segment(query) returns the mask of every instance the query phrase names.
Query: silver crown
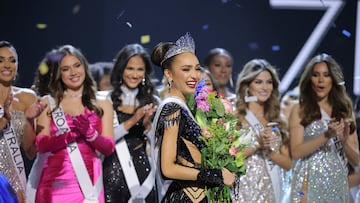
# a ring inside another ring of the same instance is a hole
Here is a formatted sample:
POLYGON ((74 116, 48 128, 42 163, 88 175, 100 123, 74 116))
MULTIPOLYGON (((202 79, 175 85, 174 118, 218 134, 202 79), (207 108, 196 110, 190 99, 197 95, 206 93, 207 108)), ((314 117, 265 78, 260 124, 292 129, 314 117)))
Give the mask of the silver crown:
POLYGON ((191 36, 189 32, 188 31, 185 35, 180 37, 169 49, 165 54, 164 58, 163 59, 160 64, 161 65, 168 59, 172 57, 181 53, 188 52, 196 53, 195 52, 195 44, 194 40, 191 36))

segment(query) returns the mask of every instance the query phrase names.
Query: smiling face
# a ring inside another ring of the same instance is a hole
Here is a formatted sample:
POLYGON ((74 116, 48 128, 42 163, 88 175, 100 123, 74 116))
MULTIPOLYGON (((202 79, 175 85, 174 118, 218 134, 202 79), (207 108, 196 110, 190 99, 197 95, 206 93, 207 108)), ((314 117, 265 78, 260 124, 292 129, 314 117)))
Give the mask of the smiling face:
POLYGON ((124 84, 130 89, 134 89, 138 87, 142 80, 145 76, 145 64, 141 56, 137 55, 136 55, 132 57, 131 57, 128 62, 126 66, 122 75, 123 84, 124 84))
POLYGON ((9 47, 4 47, 0 48, 0 82, 9 83, 15 78, 17 71, 18 66, 17 55, 14 50, 9 47))
POLYGON ((321 62, 314 65, 313 72, 311 78, 311 85, 313 90, 316 94, 318 100, 326 99, 328 96, 332 88, 332 78, 327 65, 325 62, 321 62))
POLYGON ((225 87, 228 82, 232 72, 232 61, 230 57, 226 55, 215 55, 210 62, 208 67, 207 67, 214 77, 220 87, 225 87))
POLYGON ((184 98, 188 94, 195 94, 195 87, 197 82, 201 76, 202 72, 201 73, 201 68, 197 57, 193 53, 189 52, 185 52, 180 54, 176 55, 171 65, 171 69, 165 69, 164 73, 168 81, 172 81, 170 92, 171 94, 175 94, 184 98))
POLYGON ((256 96, 259 103, 265 103, 270 97, 273 90, 273 80, 271 74, 266 70, 261 72, 250 82, 249 87, 249 92, 250 96, 256 96))
POLYGON ((85 79, 85 70, 84 66, 81 62, 77 57, 73 55, 68 54, 63 57, 63 58, 60 63, 60 76, 63 82, 67 88, 75 91, 83 87, 83 83, 85 79))

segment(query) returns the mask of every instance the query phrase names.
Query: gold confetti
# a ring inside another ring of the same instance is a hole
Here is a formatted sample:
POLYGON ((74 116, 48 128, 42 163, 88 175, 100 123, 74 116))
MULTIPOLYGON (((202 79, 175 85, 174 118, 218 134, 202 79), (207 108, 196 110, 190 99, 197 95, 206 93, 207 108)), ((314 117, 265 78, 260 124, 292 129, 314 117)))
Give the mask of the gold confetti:
POLYGON ((49 69, 47 65, 43 62, 39 65, 39 68, 38 68, 41 75, 44 75, 48 73, 49 69))
POLYGON ((142 35, 141 38, 141 42, 142 44, 146 44, 150 42, 150 35, 142 35))
POLYGON ((36 24, 36 27, 39 29, 45 29, 47 26, 47 24, 43 23, 40 23, 36 24))

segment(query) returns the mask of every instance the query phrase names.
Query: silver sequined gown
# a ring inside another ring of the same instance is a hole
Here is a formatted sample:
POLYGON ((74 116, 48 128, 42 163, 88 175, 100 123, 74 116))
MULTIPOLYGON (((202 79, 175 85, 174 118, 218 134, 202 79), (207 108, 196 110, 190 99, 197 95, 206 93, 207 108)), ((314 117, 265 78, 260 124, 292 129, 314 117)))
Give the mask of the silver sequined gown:
MULTIPOLYGON (((7 178, 9 182, 16 192, 20 190, 25 191, 21 183, 21 181, 14 166, 12 159, 12 157, 8 148, 5 138, 1 134, 0 141, 0 173, 1 173, 7 178)), ((25 120, 24 113, 21 111, 13 111, 12 114, 11 121, 15 130, 17 138, 19 145, 21 145, 23 133, 24 125, 24 118, 25 120)))
MULTIPOLYGON (((341 203, 349 201, 349 194, 347 174, 347 170, 343 165, 342 161, 338 156, 336 150, 329 140, 327 144, 319 148, 312 154, 298 160, 293 171, 293 177, 291 195, 291 202, 300 202, 301 195, 305 192, 307 196, 307 203, 317 202, 318 203, 341 203), (305 186, 307 181, 307 189, 301 190, 305 179, 305 186)), ((314 139, 327 129, 325 121, 317 120, 308 125, 305 129, 304 138, 304 142, 314 139)))
MULTIPOLYGON (((265 157, 261 152, 257 151, 257 152, 250 156, 245 159, 246 170, 246 174, 237 178, 235 182, 235 185, 233 189, 232 196, 232 202, 237 203, 276 203, 274 191, 269 173, 268 173, 266 164, 265 157)), ((254 130, 253 138, 255 141, 256 135, 254 130)), ((281 169, 278 167, 279 171, 281 169)))

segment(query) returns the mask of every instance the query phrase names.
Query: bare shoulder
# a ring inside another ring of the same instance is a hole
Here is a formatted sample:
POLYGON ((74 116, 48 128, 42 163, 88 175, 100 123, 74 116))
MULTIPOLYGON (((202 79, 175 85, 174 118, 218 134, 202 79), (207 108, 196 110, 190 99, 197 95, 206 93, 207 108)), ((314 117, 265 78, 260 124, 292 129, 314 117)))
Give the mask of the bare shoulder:
POLYGON ((35 92, 31 89, 27 88, 13 87, 13 91, 14 95, 15 95, 20 98, 20 97, 24 97, 35 98, 37 97, 35 92))
POLYGON ((291 128, 296 126, 300 126, 301 120, 302 119, 300 115, 300 106, 299 104, 295 104, 293 108, 292 109, 289 120, 289 127, 291 128))
POLYGON ((103 97, 97 97, 96 102, 99 106, 105 110, 108 110, 113 108, 112 105, 112 104, 107 98, 103 97))
POLYGON ((27 106, 29 106, 34 103, 37 99, 38 98, 35 92, 32 90, 28 88, 13 87, 13 90, 14 98, 18 98, 20 102, 26 105, 27 106))

